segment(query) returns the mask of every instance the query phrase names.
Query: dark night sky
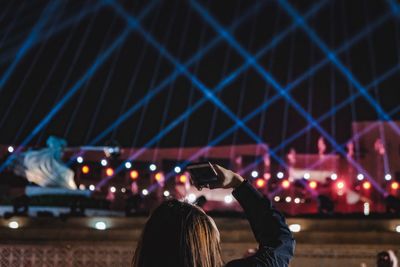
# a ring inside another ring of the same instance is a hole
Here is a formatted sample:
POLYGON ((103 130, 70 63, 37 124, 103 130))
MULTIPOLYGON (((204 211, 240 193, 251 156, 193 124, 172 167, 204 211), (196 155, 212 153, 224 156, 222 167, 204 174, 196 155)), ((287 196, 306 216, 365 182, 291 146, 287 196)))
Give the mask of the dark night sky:
MULTIPOLYGON (((0 91, 0 144, 20 144, 86 72, 95 61, 126 28, 125 20, 108 5, 97 6, 103 2, 90 0, 80 1, 59 1, 54 12, 46 13, 47 1, 0 1, 0 78, 15 64, 13 71, 0 91), (18 62, 16 55, 41 17, 46 20, 35 41, 18 62), (81 12, 87 12, 83 19, 70 22, 81 12)), ((87 145, 131 106, 140 101, 175 70, 174 65, 138 33, 133 30, 124 41, 98 69, 39 133, 30 141, 29 145, 43 145, 48 135, 64 136, 70 145, 87 145)), ((307 21, 331 50, 337 49, 380 19, 382 23, 339 54, 339 58, 352 72, 355 77, 365 86, 400 63, 400 17, 393 17, 387 1, 336 0, 332 1, 290 1, 292 5, 303 15, 315 5, 323 3, 318 12, 307 21)), ((143 146, 184 112, 192 107, 204 96, 191 81, 183 75, 179 75, 176 79, 95 145, 102 145, 112 138, 124 146, 143 146)), ((183 63, 219 35, 187 1, 158 1, 141 23, 145 30, 163 46, 178 60, 183 63)), ((198 1, 223 27, 228 28, 255 5, 260 6, 233 31, 233 36, 243 48, 254 54, 267 45, 281 32, 291 26, 292 20, 276 1, 261 2, 232 0, 216 1, 198 1)), ((283 86, 293 82, 314 65, 325 59, 324 52, 298 27, 288 35, 277 45, 261 56, 258 62, 283 86)), ((293 89, 291 96, 316 119, 357 91, 334 65, 328 63, 293 89)), ((233 125, 233 121, 213 103, 208 101, 152 146, 162 147, 179 146, 204 146, 233 125)), ((216 95, 239 119, 244 117, 265 101, 277 95, 276 91, 251 66, 216 95)), ((248 122, 248 126, 272 148, 307 125, 307 121, 286 101, 281 98, 248 122)), ((246 61, 227 41, 221 40, 188 70, 211 90, 225 77, 241 66, 246 61)), ((377 114, 369 103, 359 96, 355 101, 321 123, 324 129, 342 144, 351 136, 351 120, 377 120, 377 114)), ((370 94, 388 113, 399 104, 400 69, 377 86, 371 87, 370 94)), ((281 153, 293 146, 299 151, 315 151, 319 132, 312 130, 286 147, 281 153)), ((151 1, 118 1, 130 15, 138 16, 151 1)), ((218 144, 256 143, 243 130, 237 130, 218 144)), ((392 118, 399 119, 399 112, 392 118)))

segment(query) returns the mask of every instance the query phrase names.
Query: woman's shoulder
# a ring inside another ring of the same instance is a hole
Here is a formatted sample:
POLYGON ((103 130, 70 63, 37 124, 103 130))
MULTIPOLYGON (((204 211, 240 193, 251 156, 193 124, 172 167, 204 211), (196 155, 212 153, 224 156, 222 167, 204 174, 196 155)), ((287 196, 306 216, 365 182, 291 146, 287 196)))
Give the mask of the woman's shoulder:
POLYGON ((261 247, 255 254, 249 257, 240 259, 233 260, 227 263, 224 267, 285 267, 289 266, 289 261, 293 254, 284 254, 286 253, 281 254, 276 252, 275 250, 271 250, 265 247, 261 247))
POLYGON ((227 267, 265 267, 270 266, 265 264, 267 263, 261 261, 255 257, 248 257, 250 258, 239 259, 233 260, 229 262, 224 266, 227 267))

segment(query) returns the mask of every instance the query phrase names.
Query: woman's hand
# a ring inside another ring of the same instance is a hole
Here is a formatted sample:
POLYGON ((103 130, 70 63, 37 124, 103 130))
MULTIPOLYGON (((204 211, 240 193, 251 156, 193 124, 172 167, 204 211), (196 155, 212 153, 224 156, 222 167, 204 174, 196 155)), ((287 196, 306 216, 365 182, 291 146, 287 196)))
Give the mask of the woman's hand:
POLYGON ((214 188, 225 188, 225 189, 229 188, 233 188, 233 189, 240 185, 244 180, 244 178, 230 170, 224 168, 218 165, 214 164, 213 166, 218 174, 218 176, 220 180, 217 186, 213 187, 214 188))

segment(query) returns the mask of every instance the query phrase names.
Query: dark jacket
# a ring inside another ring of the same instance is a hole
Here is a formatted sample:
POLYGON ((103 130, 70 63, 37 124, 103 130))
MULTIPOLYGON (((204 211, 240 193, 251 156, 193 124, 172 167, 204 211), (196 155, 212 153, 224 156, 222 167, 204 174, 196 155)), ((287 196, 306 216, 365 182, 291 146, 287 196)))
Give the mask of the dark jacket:
POLYGON ((258 252, 254 255, 247 258, 234 260, 228 263, 225 267, 283 267, 288 266, 290 260, 294 254, 295 242, 282 214, 273 207, 270 201, 254 188, 246 181, 245 181, 233 191, 233 195, 238 201, 242 207, 250 223, 252 230, 259 245, 258 252))

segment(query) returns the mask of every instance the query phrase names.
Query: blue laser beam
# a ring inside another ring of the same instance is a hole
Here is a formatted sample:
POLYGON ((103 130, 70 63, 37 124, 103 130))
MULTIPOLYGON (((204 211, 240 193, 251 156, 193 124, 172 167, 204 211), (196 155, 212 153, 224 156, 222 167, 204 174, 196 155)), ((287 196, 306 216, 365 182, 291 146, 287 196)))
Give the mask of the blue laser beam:
MULTIPOLYGON (((85 8, 81 10, 81 11, 78 15, 74 15, 70 17, 63 22, 59 25, 53 28, 48 32, 44 33, 40 33, 38 37, 32 45, 31 48, 38 44, 51 38, 71 26, 77 23, 83 19, 87 16, 98 11, 98 10, 105 5, 103 3, 99 3, 89 8, 85 8)), ((5 51, 4 53, 0 54, 0 65, 8 63, 16 54, 18 50, 14 50, 10 49, 9 51, 5 51)), ((25 33, 22 33, 17 36, 8 40, 8 41, 1 45, 0 46, 1 48, 19 39, 25 35, 25 33)))
MULTIPOLYGON (((104 138, 115 128, 127 119, 138 110, 159 93, 165 89, 166 89, 168 85, 174 81, 181 73, 179 70, 175 69, 173 73, 166 78, 158 85, 131 107, 107 128, 94 138, 90 144, 95 144, 104 138)), ((195 63, 199 60, 209 51, 219 43, 223 38, 219 36, 213 39, 208 45, 200 50, 184 64, 186 67, 190 67, 191 65, 195 63)), ((260 8, 260 5, 256 5, 243 16, 234 23, 231 28, 233 30, 238 27, 241 23, 257 10, 260 8)), ((111 4, 118 9, 117 10, 121 15, 126 16, 130 15, 117 4, 107 1, 106 4, 111 4)))
MULTIPOLYGON (((164 89, 182 73, 178 70, 175 70, 172 74, 162 81, 157 87, 152 90, 138 102, 132 106, 113 123, 92 140, 91 145, 95 144, 106 137, 112 130, 126 120, 146 103, 164 89)), ((257 53, 256 57, 260 57, 276 46, 287 36, 296 29, 296 25, 292 25, 274 37, 268 45, 264 47, 257 53)), ((188 67, 195 63, 201 58, 213 47, 223 39, 221 36, 218 36, 205 47, 198 52, 186 62, 185 66, 188 67)), ((221 89, 231 83, 243 72, 250 67, 250 63, 248 61, 234 72, 223 80, 217 87, 221 89)), ((308 18, 316 14, 327 2, 324 0, 313 6, 305 16, 308 18)), ((240 21, 244 21, 245 15, 242 20, 238 20, 231 26, 232 30, 238 26, 240 21)), ((122 14, 126 14, 125 10, 119 10, 122 14)), ((249 16, 252 12, 248 12, 249 16)))
MULTIPOLYGON (((178 154, 178 159, 179 161, 183 158, 182 157, 183 148, 187 138, 187 132, 189 128, 189 120, 185 120, 183 124, 183 127, 181 137, 178 154)), ((206 35, 207 26, 203 23, 202 28, 200 35, 200 39, 198 45, 198 49, 202 49, 200 48, 203 47, 206 35)), ((187 109, 191 108, 193 100, 194 100, 195 93, 195 89, 193 85, 191 85, 189 91, 189 95, 186 109, 187 109)), ((193 73, 197 76, 198 72, 200 66, 200 62, 199 61, 194 65, 193 69, 193 73)), ((228 50, 227 53, 229 52, 228 50)))
MULTIPOLYGON (((132 94, 138 78, 141 68, 143 64, 149 47, 148 43, 143 42, 142 46, 142 50, 139 57, 135 61, 135 67, 128 84, 127 91, 126 96, 125 94, 124 100, 120 108, 119 114, 117 118, 118 118, 123 114, 126 109, 132 94)), ((153 88, 156 78, 159 73, 158 69, 159 69, 160 65, 158 58, 155 65, 154 72, 150 81, 148 88, 153 88)), ((140 129, 144 119, 148 106, 147 102, 142 110, 140 117, 139 123, 137 124, 137 128, 140 129)), ((156 25, 156 21, 161 11, 157 9, 156 15, 153 15, 152 22, 149 30, 152 31, 156 25)), ((116 140, 116 137, 118 129, 116 126, 111 133, 111 140, 116 140)), ((133 148, 139 135, 139 131, 136 131, 135 136, 132 142, 131 146, 133 148)), ((90 137, 88 136, 84 143, 90 144, 90 137)), ((116 14, 115 15, 116 17, 120 17, 116 14)))
MULTIPOLYGON (((361 96, 361 92, 356 94, 352 95, 340 104, 336 106, 318 118, 317 120, 319 123, 330 117, 348 104, 353 102, 356 98, 361 96)), ((311 129, 313 126, 309 125, 304 128, 298 132, 297 132, 275 147, 271 150, 276 153, 280 150, 299 137, 311 129)), ((371 89, 385 80, 389 77, 393 75, 400 70, 400 65, 397 65, 386 72, 368 85, 368 88, 371 89)), ((228 134, 232 133, 238 129, 238 125, 234 125, 216 138, 208 146, 214 146, 220 141, 224 139, 228 134)), ((246 123, 264 109, 268 105, 263 104, 243 118, 243 122, 246 123)), ((196 159, 203 154, 210 148, 206 147, 201 149, 187 160, 188 163, 196 159)), ((253 168, 257 165, 259 161, 257 161, 254 163, 249 165, 247 169, 244 170, 245 172, 253 168)), ((390 113, 395 114, 400 108, 399 106, 390 113)))
MULTIPOLYGON (((360 40, 363 36, 371 31, 371 30, 376 28, 383 24, 390 16, 386 15, 377 20, 371 25, 371 29, 365 29, 351 39, 339 48, 336 53, 339 53, 347 49, 352 45, 360 40)), ((239 127, 236 125, 229 129, 218 137, 207 146, 191 157, 189 161, 193 160, 204 153, 212 146, 216 144, 220 141, 224 139, 227 135, 235 131, 239 127)), ((296 86, 307 77, 316 72, 320 68, 330 61, 326 59, 318 64, 309 71, 304 74, 294 82, 288 85, 288 86, 285 90, 289 91, 296 86)), ((373 86, 385 80, 390 76, 394 74, 395 71, 397 71, 397 67, 395 67, 370 84, 369 86, 373 86)), ((249 119, 253 117, 259 112, 268 106, 271 103, 267 103, 250 114, 243 119, 244 122, 248 121, 249 119)), ((336 112, 354 99, 353 97, 331 111, 336 112)), ((221 82, 220 85, 224 85, 224 82, 221 82)), ((193 108, 196 109, 197 105, 193 108)), ((326 117, 330 117, 327 114, 326 117)), ((141 152, 137 153, 141 155, 141 152)), ((308 129, 312 127, 310 126, 308 129)))
MULTIPOLYGON (((372 40, 371 35, 369 35, 368 38, 368 48, 370 56, 369 55, 370 64, 372 75, 375 80, 376 74, 376 63, 373 51, 374 49, 373 41, 372 40)), ((388 155, 385 153, 383 157, 384 173, 388 173, 390 168, 389 163, 388 155)), ((380 122, 379 131, 379 137, 383 143, 384 144, 386 144, 386 139, 382 122, 380 122)), ((375 85, 374 90, 374 92, 376 96, 376 101, 380 106, 380 102, 378 89, 375 85)), ((366 7, 365 10, 365 15, 368 21, 368 13, 366 7)))
MULTIPOLYGON (((107 1, 113 5, 118 13, 126 20, 127 24, 133 27, 137 28, 138 32, 153 46, 163 55, 195 85, 208 99, 216 105, 230 118, 235 122, 252 138, 259 144, 263 145, 263 140, 249 128, 221 101, 216 97, 210 89, 206 87, 203 83, 187 70, 187 68, 173 57, 170 53, 147 32, 143 29, 138 21, 134 17, 129 15, 125 13, 123 9, 113 1, 107 1)), ((100 187, 113 177, 111 176, 101 181, 96 187, 100 187)), ((277 156, 272 153, 271 155, 279 162, 283 165, 285 165, 285 162, 277 156)), ((119 173, 123 168, 122 164, 116 169, 115 174, 119 173)), ((133 160, 135 154, 128 159, 133 160)), ((145 146, 142 148, 146 148, 149 146, 145 146)))
POLYGON ((19 49, 11 65, 9 66, 0 79, 0 91, 1 91, 11 75, 18 64, 25 56, 33 45, 42 29, 52 16, 51 16, 54 11, 59 5, 61 1, 51 1, 46 7, 43 12, 39 20, 36 24, 32 29, 30 33, 19 49))
MULTIPOLYGON (((106 60, 118 46, 122 44, 125 39, 128 35, 130 31, 129 29, 126 29, 112 44, 103 54, 98 57, 94 63, 89 69, 69 90, 63 97, 53 108, 41 121, 27 137, 23 140, 18 148, 13 155, 15 155, 21 152, 22 148, 28 144, 33 138, 35 136, 42 130, 60 110, 73 96, 82 86, 98 69, 106 60)), ((11 155, 0 167, 0 172, 2 172, 9 163, 14 159, 11 155)))
MULTIPOLYGON (((327 112, 322 115, 318 118, 317 117, 317 122, 320 123, 337 113, 340 110, 352 102, 359 97, 361 97, 361 93, 357 92, 346 99, 339 104, 332 108, 327 112)), ((400 69, 400 64, 390 69, 368 85, 366 90, 372 90, 373 88, 381 83, 391 76, 397 73, 400 69)), ((302 129, 291 136, 274 148, 272 149, 275 151, 281 150, 296 139, 309 131, 313 127, 310 125, 308 125, 302 129)), ((246 122, 256 115, 250 114, 244 118, 243 121, 246 122)), ((400 108, 399 106, 389 113, 394 115, 400 108)), ((345 148, 346 143, 341 145, 341 147, 345 148)), ((357 135, 354 136, 354 140, 358 139, 357 135)))
MULTIPOLYGON (((240 127, 236 124, 209 143, 208 146, 202 148, 195 153, 187 159, 181 166, 183 168, 187 166, 191 162, 197 159, 204 154, 213 146, 217 144, 227 136, 237 130, 240 127)), ((320 122, 331 116, 349 103, 351 103, 362 94, 358 93, 349 97, 349 98, 342 102, 340 106, 336 106, 316 120, 320 122)), ((397 65, 386 72, 372 82, 366 87, 370 89, 384 81, 388 78, 393 75, 400 70, 400 65, 397 65)), ((309 125, 299 132, 293 135, 284 142, 271 150, 276 153, 281 149, 300 136, 306 132, 312 127, 309 125)), ((246 116, 243 120, 244 124, 248 121, 261 111, 264 108, 261 106, 246 116)), ((360 138, 364 134, 369 130, 373 128, 373 126, 370 126, 365 129, 354 136, 353 135, 353 140, 360 138)), ((254 168, 261 160, 256 160, 255 162, 249 165, 241 172, 244 173, 254 168)), ((400 105, 391 111, 389 115, 393 115, 400 111, 400 105)), ((166 175, 166 180, 174 176, 173 172, 171 172, 166 175)), ((148 189, 150 190, 154 190, 154 185, 148 189)), ((380 192, 386 193, 382 188, 380 192)), ((346 143, 341 145, 343 148, 346 144, 346 143)), ((140 155, 144 150, 141 152, 136 153, 140 155)), ((380 186, 375 184, 374 186, 380 186)))
MULTIPOLYGON (((65 74, 63 78, 63 81, 54 100, 54 104, 52 105, 56 105, 61 97, 62 97, 66 88, 68 88, 67 85, 70 82, 71 76, 75 68, 78 61, 81 57, 81 55, 93 27, 97 16, 97 14, 93 15, 95 16, 91 16, 90 20, 86 26, 86 28, 82 35, 82 39, 81 37, 78 47, 75 49, 73 58, 72 59, 71 63, 69 63, 69 67, 65 74)), ((38 138, 37 139, 37 145, 38 143, 39 145, 46 134, 47 127, 43 128, 38 138)), ((71 117, 69 118, 72 120, 75 118, 71 117)))
MULTIPOLYGON (((145 146, 150 146, 154 144, 156 139, 157 140, 161 138, 189 116, 196 110, 204 103, 206 102, 206 98, 205 96, 184 113, 183 113, 177 118, 161 132, 154 137, 153 141, 149 141, 145 146)), ((330 61, 326 59, 318 64, 309 71, 305 73, 300 77, 286 87, 285 90, 289 92, 302 81, 312 74, 327 63, 330 61)), ((260 112, 280 98, 280 96, 276 95, 271 98, 261 106, 244 118, 244 121, 248 121, 255 116, 260 112)), ((360 40, 367 32, 365 29, 363 32, 354 37, 339 48, 337 50, 337 54, 343 51, 360 40)), ((237 72, 233 72, 233 74, 229 76, 224 79, 218 84, 214 90, 214 93, 220 92, 233 78, 237 72)), ((227 136, 238 128, 238 125, 236 128, 230 129, 225 133, 222 134, 216 141, 211 143, 212 145, 216 144, 221 141, 227 136)), ((383 23, 388 16, 378 19, 377 23, 375 23, 376 27, 383 23)), ((139 151, 132 157, 136 158, 143 153, 145 149, 139 151)), ((379 80, 385 79, 390 75, 386 75, 379 80)), ((393 72, 389 73, 392 74, 393 72)))
POLYGON ((394 16, 398 16, 400 13, 400 4, 395 1, 396 0, 386 0, 386 1, 388 4, 394 16))
MULTIPOLYGON (((96 72, 106 61, 119 46, 123 44, 125 40, 129 35, 134 28, 132 27, 126 27, 119 36, 114 40, 110 46, 97 57, 95 61, 92 65, 86 72, 68 91, 63 97, 52 109, 41 121, 27 137, 22 141, 20 145, 15 151, 0 167, 0 173, 13 161, 15 157, 22 149, 25 146, 31 141, 33 137, 37 135, 52 119, 61 109, 79 90, 96 72)), ((138 17, 138 19, 143 19, 150 11, 156 4, 157 1, 153 1, 149 4, 148 4, 138 17)))
MULTIPOLYGON (((373 123, 363 129, 354 135, 352 137, 350 141, 356 142, 357 141, 364 135, 368 133, 375 128, 379 126, 379 122, 377 123, 373 123)), ((398 106, 389 111, 389 115, 393 116, 399 112, 400 112, 400 106, 398 106)), ((311 168, 316 167, 322 162, 319 161, 312 165, 311 168)), ((347 144, 347 142, 346 142, 341 145, 344 148, 347 144)))
MULTIPOLYGON (((196 1, 193 0, 190 2, 197 12, 221 35, 225 38, 227 42, 239 52, 245 59, 250 61, 255 70, 260 73, 263 78, 274 87, 279 94, 280 94, 314 127, 333 145, 336 151, 343 155, 347 154, 326 131, 317 123, 313 117, 309 114, 286 92, 272 76, 272 75, 264 70, 256 61, 253 56, 244 49, 241 46, 222 26, 217 23, 203 7, 199 5, 196 1)), ((358 170, 363 170, 363 169, 358 163, 351 159, 350 160, 351 164, 358 170)), ((328 57, 330 58, 334 57, 332 51, 328 57)), ((371 179, 370 175, 368 174, 369 178, 371 179)), ((366 173, 364 170, 362 173, 366 173)))
MULTIPOLYGON (((204 98, 200 100, 200 102, 195 104, 190 110, 188 110, 176 119, 175 118, 174 122, 167 127, 161 132, 146 144, 146 147, 154 144, 156 140, 157 140, 167 133, 171 130, 182 121, 195 110, 203 103, 204 103, 206 99, 204 96, 204 98)), ((226 86, 229 82, 233 80, 233 78, 237 72, 235 73, 234 71, 234 73, 225 79, 221 82, 219 84, 215 90, 214 92, 217 92, 226 86)), ((215 143, 217 143, 233 131, 229 131, 222 135, 221 135, 219 139, 215 140, 215 143)), ((142 152, 143 154, 144 149, 137 151, 137 153, 132 157, 134 158, 138 157, 142 152)), ((344 49, 354 43, 355 42, 348 42, 347 44, 342 47, 342 49, 344 49)), ((360 35, 353 37, 354 40, 358 40, 360 39, 360 35)), ((292 85, 293 87, 299 83, 293 83, 292 85)), ((324 64, 320 64, 321 67, 324 64)), ((311 73, 307 73, 305 74, 309 74, 311 73)), ((275 99, 277 98, 272 98, 275 99)), ((259 111, 261 110, 260 108, 259 111)))
MULTIPOLYGON (((58 55, 55 58, 53 65, 48 73, 46 78, 42 84, 40 90, 36 93, 35 97, 32 101, 31 103, 32 107, 30 111, 19 126, 19 129, 15 135, 14 139, 14 143, 16 143, 25 128, 26 124, 30 121, 31 117, 34 113, 33 111, 36 106, 37 108, 37 103, 41 98, 45 90, 44 90, 48 85, 56 70, 56 68, 70 43, 75 29, 69 34, 69 35, 66 39, 63 44, 60 48, 58 55)), ((16 102, 18 95, 19 97, 19 93, 16 93, 13 99, 10 104, 10 107, 15 105, 15 100, 16 102)), ((3 121, 0 121, 0 128, 1 128, 4 121, 5 121, 3 118, 3 121)), ((22 85, 21 83, 20 88, 22 88, 23 84, 22 85)))
MULTIPOLYGON (((36 64, 40 57, 45 47, 46 43, 44 43, 36 52, 34 57, 30 63, 29 65, 30 65, 25 74, 21 80, 21 82, 17 88, 13 88, 13 96, 11 100, 7 105, 7 109, 0 120, 0 127, 1 129, 4 123, 8 118, 9 113, 11 112, 15 103, 19 97, 23 90, 22 89, 25 85, 28 80, 27 79, 31 74, 34 69, 36 69, 37 64, 36 64)), ((53 23, 51 24, 56 24, 60 18, 60 17, 64 10, 65 6, 64 4, 61 11, 59 8, 58 13, 58 15, 54 18, 53 19, 53 23)), ((36 105, 32 102, 31 109, 27 114, 29 115, 25 116, 24 120, 25 121, 29 120, 31 113, 32 115, 32 110, 36 105)), ((20 127, 16 135, 15 135, 13 143, 15 143, 16 140, 22 130, 24 123, 24 122, 20 125, 20 127)), ((51 76, 50 74, 48 77, 51 76)))
POLYGON ((387 121, 390 127, 400 136, 400 128, 393 122, 391 118, 383 109, 377 102, 365 89, 361 84, 354 76, 350 70, 343 64, 320 38, 308 25, 298 12, 285 0, 279 0, 279 2, 283 8, 292 18, 294 22, 296 22, 317 45, 338 69, 354 86, 370 104, 383 119, 387 121))
MULTIPOLYGON (((372 130, 377 127, 380 127, 381 122, 376 122, 378 123, 373 123, 365 128, 354 135, 352 136, 351 141, 355 142, 356 141, 357 141, 364 135, 368 133, 372 130)), ((324 159, 319 159, 319 160, 307 168, 312 169, 317 167, 321 164, 326 160, 324 159)), ((397 106, 389 112, 390 115, 394 115, 400 111, 400 106, 397 106)), ((340 145, 344 148, 345 148, 348 143, 349 142, 346 142, 340 145)), ((384 172, 387 173, 389 172, 384 172)))
MULTIPOLYGON (((2 37, 0 40, 0 47, 4 46, 3 45, 3 44, 14 27, 15 27, 19 17, 21 17, 20 14, 24 8, 23 8, 26 3, 27 2, 23 2, 18 8, 13 17, 14 17, 12 21, 3 29, 2 30, 2 37)), ((27 32, 30 32, 30 29, 28 29, 27 32)), ((11 4, 11 1, 10 2, 11 4)))
MULTIPOLYGON (((111 79, 113 75, 116 68, 116 64, 121 54, 122 46, 120 46, 117 50, 114 57, 112 58, 112 62, 104 83, 103 82, 102 88, 98 95, 97 104, 92 116, 90 124, 85 136, 85 140, 87 140, 94 128, 103 102, 105 98, 106 94, 110 88, 111 79)), ((107 33, 107 37, 111 34, 116 21, 117 21, 117 17, 115 16, 111 25, 112 25, 109 29, 107 33)), ((104 42, 105 42, 107 38, 105 38, 104 42)))

